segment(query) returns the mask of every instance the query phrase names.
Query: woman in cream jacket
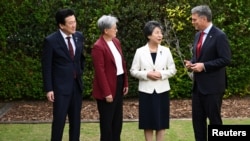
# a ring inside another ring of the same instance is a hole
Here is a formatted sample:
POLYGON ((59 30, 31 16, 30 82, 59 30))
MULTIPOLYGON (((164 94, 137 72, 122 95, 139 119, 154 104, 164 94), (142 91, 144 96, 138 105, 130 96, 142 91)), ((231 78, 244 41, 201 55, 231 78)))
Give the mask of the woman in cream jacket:
POLYGON ((170 85, 168 79, 176 74, 176 70, 174 61, 171 53, 169 48, 160 45, 163 38, 162 30, 162 26, 158 22, 154 21, 150 21, 145 24, 144 30, 144 34, 147 40, 147 44, 137 49, 133 59, 132 65, 130 71, 131 75, 139 80, 139 84, 138 88, 139 94, 139 129, 143 129, 146 141, 153 141, 153 131, 156 130, 156 141, 163 141, 164 137, 164 131, 169 128, 169 112, 170 102, 169 95, 170 85))

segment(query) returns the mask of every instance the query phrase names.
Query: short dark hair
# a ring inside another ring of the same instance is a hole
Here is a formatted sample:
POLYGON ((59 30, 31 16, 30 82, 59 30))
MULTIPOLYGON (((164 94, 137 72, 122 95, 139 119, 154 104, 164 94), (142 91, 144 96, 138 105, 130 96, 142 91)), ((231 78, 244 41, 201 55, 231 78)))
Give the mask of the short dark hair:
POLYGON ((59 24, 61 24, 65 25, 65 18, 67 18, 69 16, 75 15, 74 11, 71 9, 62 9, 58 10, 55 16, 57 26, 59 26, 59 24))
POLYGON ((145 25, 143 31, 144 35, 147 40, 149 40, 148 37, 148 36, 152 35, 154 29, 157 27, 161 29, 163 32, 163 27, 162 26, 159 22, 152 20, 153 21, 148 21, 145 25))

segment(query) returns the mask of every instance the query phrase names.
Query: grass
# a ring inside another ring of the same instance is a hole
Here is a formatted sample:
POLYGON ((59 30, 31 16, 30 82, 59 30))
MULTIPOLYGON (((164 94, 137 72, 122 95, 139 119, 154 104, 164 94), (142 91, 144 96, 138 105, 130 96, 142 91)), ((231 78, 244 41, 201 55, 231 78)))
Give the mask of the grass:
MULTIPOLYGON (((51 124, 46 123, 36 124, 0 124, 0 141, 50 141, 50 134, 51 124)), ((192 141, 194 140, 191 120, 172 119, 170 122, 170 129, 166 130, 165 136, 165 140, 172 141, 192 141)), ((138 129, 138 122, 124 122, 123 127, 121 138, 122 141, 144 141, 143 131, 138 129)), ((82 123, 81 128, 81 137, 80 137, 82 141, 98 141, 100 133, 99 132, 99 123, 82 123)), ((250 124, 250 118, 243 119, 239 119, 235 118, 236 119, 224 119, 224 124, 236 125, 237 124, 250 124)), ((68 124, 66 124, 64 132, 63 141, 68 141, 68 124)))

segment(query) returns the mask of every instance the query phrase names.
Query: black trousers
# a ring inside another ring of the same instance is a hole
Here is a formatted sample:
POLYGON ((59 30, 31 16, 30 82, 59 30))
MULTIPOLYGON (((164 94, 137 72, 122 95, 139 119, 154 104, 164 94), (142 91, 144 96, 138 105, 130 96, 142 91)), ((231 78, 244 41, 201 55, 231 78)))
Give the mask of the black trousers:
POLYGON ((221 110, 222 103, 223 93, 210 94, 206 95, 203 94, 199 92, 199 91, 195 86, 192 96, 192 119, 193 127, 194 131, 195 141, 207 141, 207 117, 209 120, 209 124, 212 125, 222 125, 221 110))
POLYGON ((97 106, 100 118, 100 133, 101 133, 100 137, 100 141, 120 141, 120 137, 122 129, 123 115, 123 75, 119 75, 117 78, 116 93, 112 103, 105 102, 107 101, 105 100, 97 100, 97 106))
POLYGON ((68 116, 69 124, 69 141, 79 141, 80 135, 81 116, 82 100, 81 90, 79 88, 77 81, 75 81, 74 84, 74 88, 71 95, 57 95, 55 96, 55 100, 53 104, 53 116, 51 141, 62 141, 62 138, 67 115, 68 116))

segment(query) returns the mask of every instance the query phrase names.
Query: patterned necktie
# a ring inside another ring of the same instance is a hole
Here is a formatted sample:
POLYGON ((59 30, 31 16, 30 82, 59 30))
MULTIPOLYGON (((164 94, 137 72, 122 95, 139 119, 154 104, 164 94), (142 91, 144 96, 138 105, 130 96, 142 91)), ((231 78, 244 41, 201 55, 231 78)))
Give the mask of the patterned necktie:
POLYGON ((74 54, 72 44, 71 45, 70 38, 72 37, 66 37, 68 41, 68 47, 70 56, 73 61, 74 58, 74 54))
POLYGON ((200 34, 199 40, 197 45, 196 54, 197 59, 200 55, 201 49, 203 38, 203 37, 205 33, 202 31, 200 34))

